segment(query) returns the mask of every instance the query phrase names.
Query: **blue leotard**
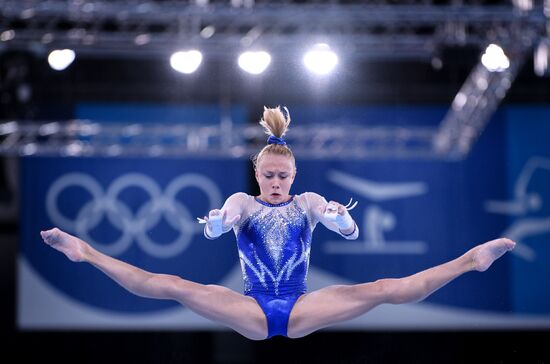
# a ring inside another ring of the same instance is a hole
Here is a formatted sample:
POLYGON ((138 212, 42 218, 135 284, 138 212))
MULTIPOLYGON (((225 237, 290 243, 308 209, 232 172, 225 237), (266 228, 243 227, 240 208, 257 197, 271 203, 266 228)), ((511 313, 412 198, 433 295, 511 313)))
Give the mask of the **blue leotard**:
POLYGON ((237 235, 237 241, 240 259, 245 283, 244 294, 254 297, 262 308, 266 316, 268 324, 268 337, 279 335, 286 336, 289 315, 298 297, 307 291, 306 282, 311 242, 311 231, 308 226, 306 214, 293 200, 277 205, 271 205, 256 198, 257 202, 269 208, 268 213, 261 209, 247 218, 241 225, 237 235), (278 207, 283 207, 291 204, 287 215, 283 215, 278 207))
MULTIPOLYGON (((237 239, 237 245, 244 281, 244 294, 255 298, 266 316, 268 325, 268 338, 277 335, 287 336, 287 328, 291 311, 298 298, 307 291, 306 281, 309 263, 312 234, 317 222, 321 222, 330 229, 339 233, 338 228, 331 222, 324 220, 320 212, 327 202, 322 196, 308 192, 292 197, 289 201, 275 205, 264 202, 255 197, 240 193, 231 196, 224 205, 228 219, 240 213, 241 218, 233 228, 237 239)), ((357 229, 351 236, 341 235, 348 239, 355 239, 358 235, 357 229)))

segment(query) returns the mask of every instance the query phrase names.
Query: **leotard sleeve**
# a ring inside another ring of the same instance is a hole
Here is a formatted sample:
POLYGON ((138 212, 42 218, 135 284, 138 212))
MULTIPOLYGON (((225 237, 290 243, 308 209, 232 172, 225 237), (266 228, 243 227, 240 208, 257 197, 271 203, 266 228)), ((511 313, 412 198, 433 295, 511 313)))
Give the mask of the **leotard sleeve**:
MULTIPOLYGON (((244 205, 248 197, 247 193, 239 192, 228 197, 221 209, 222 213, 226 212, 226 221, 231 221, 235 216, 239 215, 241 216, 240 220, 242 220, 243 216, 244 205)), ((208 235, 206 227, 205 225, 204 233, 205 237, 211 240, 215 238, 208 235)), ((223 229, 223 233, 230 231, 234 226, 228 226, 223 229)), ((240 221, 235 221, 236 226, 240 221)))

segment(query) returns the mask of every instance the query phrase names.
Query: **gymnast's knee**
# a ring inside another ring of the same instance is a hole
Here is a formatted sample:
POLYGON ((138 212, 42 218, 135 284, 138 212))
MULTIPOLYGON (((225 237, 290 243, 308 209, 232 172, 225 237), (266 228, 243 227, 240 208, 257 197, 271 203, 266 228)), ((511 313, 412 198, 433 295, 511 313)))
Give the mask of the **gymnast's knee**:
POLYGON ((380 293, 381 299, 381 303, 400 304, 413 303, 421 301, 424 297, 426 288, 424 282, 416 282, 406 278, 401 278, 399 279, 393 278, 381 279, 375 282, 374 282, 378 287, 377 289, 380 293))
POLYGON ((397 304, 405 303, 405 298, 402 292, 402 286, 404 283, 400 279, 390 278, 383 279, 379 279, 372 283, 372 289, 370 293, 375 297, 378 304, 386 303, 397 304))

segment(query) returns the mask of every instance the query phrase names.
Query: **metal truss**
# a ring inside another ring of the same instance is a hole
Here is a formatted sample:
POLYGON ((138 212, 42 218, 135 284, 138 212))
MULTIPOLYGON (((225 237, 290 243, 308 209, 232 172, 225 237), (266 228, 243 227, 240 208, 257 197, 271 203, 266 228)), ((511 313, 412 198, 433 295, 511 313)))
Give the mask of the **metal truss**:
MULTIPOLYGON (((120 157, 138 156, 147 157, 176 157, 193 156, 227 158, 249 158, 260 150, 266 143, 266 137, 260 126, 236 126, 226 123, 208 126, 194 125, 176 125, 101 123, 77 120, 63 122, 29 123, 7 122, 0 124, 0 154, 28 156, 33 155, 49 155, 73 157, 89 156, 120 157)), ((361 160, 387 158, 442 158, 432 152, 432 139, 437 131, 436 127, 366 127, 358 125, 337 126, 323 125, 314 128, 299 126, 293 127, 288 142, 295 154, 302 159, 342 159, 361 160)))
MULTIPOLYGON (((329 42, 339 52, 349 57, 366 58, 429 58, 441 47, 456 45, 474 45, 482 48, 491 42, 498 42, 510 56, 510 68, 501 73, 489 73, 481 63, 476 66, 458 93, 439 128, 409 127, 404 128, 326 125, 314 128, 293 127, 290 143, 301 158, 326 159, 431 158, 453 160, 465 158, 511 86, 528 53, 550 28, 550 0, 520 9, 518 5, 490 5, 464 2, 461 6, 410 1, 407 5, 396 5, 386 1, 366 4, 350 1, 344 4, 337 1, 308 3, 249 1, 118 1, 56 0, 36 1, 0 0, 0 50, 21 49, 43 52, 52 48, 74 48, 77 52, 97 56, 143 57, 163 55, 180 48, 197 47, 208 57, 228 57, 244 49, 261 47, 288 55, 315 41, 329 42)), ((259 127, 236 126, 222 120, 219 124, 210 126, 188 125, 107 124, 81 121, 47 123, 10 121, 0 124, 0 154, 9 155, 51 154, 69 156, 165 156, 207 155, 234 158, 250 157, 266 142, 259 127)), ((516 0, 515 3, 532 4, 527 0, 516 0)))
POLYGON ((165 56, 175 50, 192 47, 200 49, 206 57, 229 57, 245 49, 260 48, 286 55, 303 51, 302 46, 317 42, 327 42, 346 57, 399 59, 404 58, 428 58, 443 46, 466 45, 482 46, 488 41, 499 41, 504 47, 510 39, 518 39, 518 33, 544 34, 546 20, 541 3, 527 11, 522 11, 507 2, 485 5, 482 1, 472 2, 464 1, 459 7, 452 2, 409 1, 402 5, 389 1, 321 1, 296 3, 277 1, 156 1, 130 0, 116 1, 98 0, 94 1, 82 0, 0 0, 0 16, 1 48, 30 50, 41 54, 55 48, 72 48, 79 54, 94 56, 147 57, 165 56))
POLYGON ((455 97, 447 114, 441 123, 438 131, 434 138, 434 151, 451 159, 462 159, 467 157, 476 141, 483 132, 500 103, 506 95, 525 60, 530 44, 524 39, 525 43, 517 42, 515 47, 509 50, 510 67, 502 72, 489 72, 480 62, 476 65, 455 97))

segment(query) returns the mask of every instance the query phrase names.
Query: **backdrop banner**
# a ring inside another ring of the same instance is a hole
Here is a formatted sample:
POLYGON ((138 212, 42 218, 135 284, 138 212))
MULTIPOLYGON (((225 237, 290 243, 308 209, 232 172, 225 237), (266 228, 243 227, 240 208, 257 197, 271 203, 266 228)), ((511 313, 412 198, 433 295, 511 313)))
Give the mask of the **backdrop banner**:
MULTIPOLYGON (((365 315, 329 329, 471 329, 550 328, 550 265, 544 264, 550 257, 550 152, 547 141, 550 130, 550 109, 508 108, 498 113, 481 136, 467 160, 452 162, 433 160, 383 160, 357 161, 297 160, 298 172, 291 194, 313 191, 346 205, 351 197, 359 203, 351 213, 360 228, 359 240, 347 241, 320 225, 314 230, 308 284, 309 291, 335 284, 353 284, 406 276, 456 258, 477 244, 505 235, 518 243, 516 250, 499 260, 486 272, 465 274, 419 303, 403 305, 381 305, 365 315), (540 121, 525 129, 522 120, 532 117, 540 121)), ((39 231, 56 226, 87 241, 100 251, 151 272, 173 274, 201 283, 222 285, 242 293, 243 285, 234 236, 231 232, 214 241, 206 240, 195 218, 204 216, 210 209, 221 207, 226 198, 237 191, 249 192, 250 162, 246 160, 28 157, 21 159, 21 238, 18 262, 18 326, 23 329, 77 328, 82 329, 218 329, 222 327, 202 318, 175 302, 140 298, 129 293, 90 264, 76 264, 42 242, 39 231)), ((439 110, 428 109, 427 113, 415 110, 415 119, 429 114, 438 117, 439 110)), ((406 107, 391 112, 407 116, 406 107)), ((360 113, 353 109, 348 118, 359 118, 360 113)), ((297 115, 307 118, 308 112, 298 110, 297 115)))

